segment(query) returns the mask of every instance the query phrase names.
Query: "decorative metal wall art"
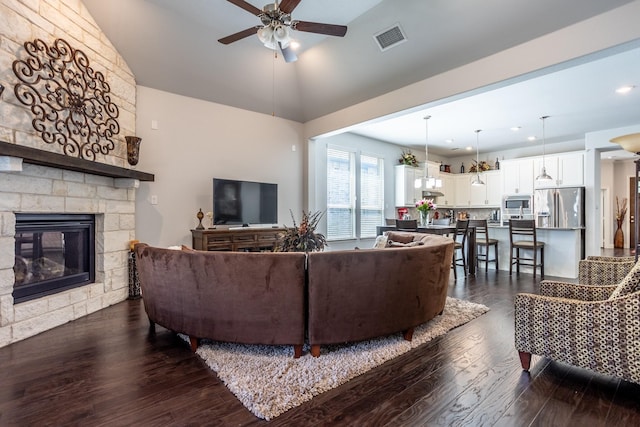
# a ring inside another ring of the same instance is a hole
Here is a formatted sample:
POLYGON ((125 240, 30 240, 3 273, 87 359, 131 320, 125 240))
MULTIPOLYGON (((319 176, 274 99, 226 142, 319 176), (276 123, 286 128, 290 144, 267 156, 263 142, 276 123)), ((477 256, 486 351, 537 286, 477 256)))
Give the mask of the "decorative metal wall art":
POLYGON ((51 47, 38 38, 31 42, 25 42, 24 46, 28 55, 26 59, 13 61, 13 71, 21 83, 15 84, 15 95, 23 104, 29 106, 35 117, 31 123, 45 143, 61 145, 65 155, 74 156, 89 160, 95 160, 97 154, 106 155, 115 148, 114 137, 119 133, 118 108, 111 100, 110 87, 101 72, 97 72, 89 66, 89 61, 85 53, 72 47, 64 39, 57 39, 51 47))

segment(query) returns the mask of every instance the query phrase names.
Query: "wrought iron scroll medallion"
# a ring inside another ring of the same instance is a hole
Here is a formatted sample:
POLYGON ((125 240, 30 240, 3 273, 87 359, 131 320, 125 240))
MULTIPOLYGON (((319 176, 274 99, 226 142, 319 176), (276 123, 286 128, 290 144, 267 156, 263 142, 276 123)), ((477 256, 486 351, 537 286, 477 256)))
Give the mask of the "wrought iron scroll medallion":
POLYGON ((20 82, 15 85, 15 94, 18 100, 30 108, 34 116, 32 124, 45 143, 60 145, 65 155, 78 157, 89 160, 95 160, 97 154, 106 155, 115 148, 114 137, 119 133, 118 108, 111 100, 110 87, 103 74, 90 67, 88 57, 84 52, 73 48, 64 39, 57 39, 52 46, 48 46, 42 39, 37 39, 24 44, 28 56, 24 59, 13 61, 13 71, 20 82))

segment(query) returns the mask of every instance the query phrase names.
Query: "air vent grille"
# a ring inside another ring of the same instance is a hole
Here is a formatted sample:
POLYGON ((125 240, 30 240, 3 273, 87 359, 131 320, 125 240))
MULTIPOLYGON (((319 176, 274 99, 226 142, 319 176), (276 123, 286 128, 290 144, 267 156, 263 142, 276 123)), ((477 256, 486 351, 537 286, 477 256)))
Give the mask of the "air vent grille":
POLYGON ((402 29, 399 24, 395 24, 395 25, 374 35, 376 42, 381 50, 381 51, 385 51, 406 41, 407 41, 406 37, 402 29))

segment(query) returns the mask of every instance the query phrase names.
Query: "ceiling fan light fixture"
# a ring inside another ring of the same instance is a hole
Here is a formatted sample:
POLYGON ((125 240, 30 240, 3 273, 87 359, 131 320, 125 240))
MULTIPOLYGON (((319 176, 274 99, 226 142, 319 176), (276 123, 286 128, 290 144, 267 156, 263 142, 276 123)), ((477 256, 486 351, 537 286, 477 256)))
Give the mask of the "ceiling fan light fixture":
POLYGON ((291 40, 289 30, 286 26, 282 25, 276 25, 273 31, 273 38, 282 45, 283 48, 288 46, 291 40))

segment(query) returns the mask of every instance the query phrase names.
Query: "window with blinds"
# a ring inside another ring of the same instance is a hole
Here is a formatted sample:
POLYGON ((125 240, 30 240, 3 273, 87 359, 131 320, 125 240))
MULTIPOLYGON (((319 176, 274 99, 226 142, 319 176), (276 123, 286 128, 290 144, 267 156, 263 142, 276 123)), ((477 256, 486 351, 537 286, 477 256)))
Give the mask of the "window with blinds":
POLYGON ((365 155, 360 155, 360 193, 359 198, 360 202, 360 237, 376 237, 376 227, 384 224, 384 187, 383 164, 383 159, 365 155))
POLYGON ((360 155, 356 163, 356 153, 334 148, 327 148, 327 240, 350 239, 358 237, 376 237, 376 226, 383 224, 384 216, 384 188, 383 159, 366 155, 360 155))

